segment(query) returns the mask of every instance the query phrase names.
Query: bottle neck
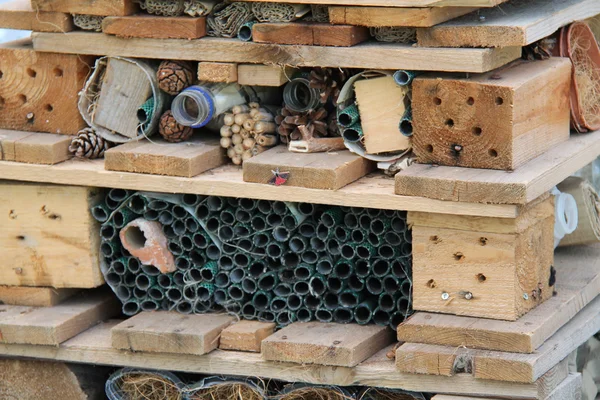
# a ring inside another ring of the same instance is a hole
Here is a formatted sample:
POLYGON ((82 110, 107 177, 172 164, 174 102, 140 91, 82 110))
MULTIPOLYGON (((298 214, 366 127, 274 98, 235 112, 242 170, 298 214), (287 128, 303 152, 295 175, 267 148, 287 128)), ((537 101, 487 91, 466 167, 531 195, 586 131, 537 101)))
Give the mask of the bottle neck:
POLYGON ((210 122, 214 115, 215 109, 214 99, 211 92, 200 86, 195 85, 187 88, 174 98, 172 103, 171 110, 176 121, 182 125, 194 128, 199 128, 204 126, 210 122))

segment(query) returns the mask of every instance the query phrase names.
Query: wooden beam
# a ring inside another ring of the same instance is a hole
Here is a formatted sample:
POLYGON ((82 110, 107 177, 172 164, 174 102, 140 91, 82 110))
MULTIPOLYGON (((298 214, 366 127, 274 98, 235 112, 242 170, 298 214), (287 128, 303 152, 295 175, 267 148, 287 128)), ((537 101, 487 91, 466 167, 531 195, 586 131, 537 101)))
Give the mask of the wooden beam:
POLYGON ((48 307, 56 305, 80 291, 79 289, 59 289, 43 287, 7 286, 0 286, 0 302, 5 305, 12 305, 38 307, 48 307))
POLYGON ((427 47, 486 47, 525 46, 552 34, 561 27, 576 21, 592 17, 600 13, 600 3, 595 0, 549 0, 541 3, 535 0, 526 0, 515 2, 509 2, 497 8, 480 10, 477 14, 468 15, 431 28, 418 30, 417 35, 419 45, 427 47))
POLYGON ((140 38, 145 38, 166 39, 170 38, 181 39, 196 39, 206 36, 206 21, 204 17, 198 18, 194 18, 186 16, 180 17, 174 17, 156 16, 144 14, 138 14, 140 15, 113 17, 106 17, 102 22, 102 30, 105 34, 109 34, 127 38, 131 37, 140 38))
POLYGON ((237 80, 240 85, 261 86, 266 86, 279 87, 284 85, 291 80, 292 77, 297 70, 288 67, 273 65, 247 64, 239 64, 237 74, 238 78, 237 80))
POLYGON ((581 168, 593 161, 600 153, 600 132, 593 132, 583 135, 573 135, 569 140, 558 146, 553 147, 545 153, 523 165, 510 174, 505 171, 419 164, 414 164, 395 176, 397 194, 409 196, 420 196, 449 201, 500 204, 525 204, 535 199, 581 168))
POLYGON ((71 142, 71 137, 61 135, 46 133, 36 133, 6 130, 0 128, 0 160, 40 164, 56 164, 71 158, 71 154, 68 149, 71 142))
POLYGON ((260 353, 262 341, 273 334, 275 330, 275 323, 263 322, 246 320, 242 320, 224 329, 221 333, 219 348, 225 350, 230 350, 247 351, 260 353))
POLYGON ((477 10, 477 8, 459 7, 450 7, 436 8, 432 7, 424 8, 373 7, 329 7, 329 19, 332 24, 342 24, 355 25, 369 27, 384 27, 388 26, 399 27, 430 27, 469 13, 477 10))
POLYGON ((402 342, 433 344, 457 348, 484 349, 520 353, 532 353, 559 329, 574 317, 584 307, 600 293, 600 245, 587 245, 574 247, 560 248, 555 252, 556 288, 557 294, 516 321, 496 321, 478 318, 420 312, 416 313, 398 327, 398 340, 402 342))
POLYGON ((208 82, 222 82, 226 83, 237 82, 238 76, 237 77, 238 68, 237 64, 233 63, 202 62, 198 63, 198 80, 208 82))
POLYGON ((133 14, 138 8, 137 4, 132 0, 31 0, 31 4, 34 10, 60 12, 72 14, 84 14, 106 16, 120 16, 133 14))
POLYGON ((296 22, 292 23, 258 23, 253 26, 253 41, 259 43, 267 43, 287 45, 334 46, 350 47, 367 40, 371 37, 368 29, 364 27, 349 25, 332 25, 328 23, 296 22))
MULTIPOLYGON (((370 6, 393 7, 448 7, 452 6, 457 7, 494 7, 509 0, 278 0, 277 2, 283 3, 302 4, 316 4, 338 6, 370 6)), ((239 0, 249 2, 272 2, 275 0, 239 0)))
POLYGON ((495 69, 521 57, 521 47, 511 47, 499 49, 432 49, 415 47, 404 44, 364 43, 349 48, 318 46, 289 46, 244 42, 237 39, 205 38, 194 40, 172 39, 125 39, 100 33, 80 32, 72 32, 67 34, 33 33, 34 48, 38 51, 77 54, 86 54, 160 59, 193 60, 200 61, 277 64, 298 67, 307 67, 311 66, 386 69, 401 69, 429 71, 484 72, 495 69))
POLYGON ((31 30, 41 32, 60 32, 60 33, 72 31, 74 27, 71 15, 67 13, 55 12, 34 11, 29 0, 13 0, 0 5, 0 28, 8 29, 27 30, 31 30))

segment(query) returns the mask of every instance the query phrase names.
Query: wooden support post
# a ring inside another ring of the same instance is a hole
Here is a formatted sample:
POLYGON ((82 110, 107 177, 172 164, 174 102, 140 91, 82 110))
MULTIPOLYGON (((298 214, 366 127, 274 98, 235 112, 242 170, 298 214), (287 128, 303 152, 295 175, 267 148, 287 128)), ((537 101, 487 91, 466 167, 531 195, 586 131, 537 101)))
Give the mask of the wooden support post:
POLYGON ((383 27, 387 26, 398 27, 430 27, 455 18, 475 11, 478 8, 460 7, 442 7, 420 8, 380 7, 329 7, 329 19, 332 24, 345 24, 372 27, 383 27))
POLYGON ((72 14, 84 14, 104 16, 119 16, 130 15, 137 11, 138 7, 134 0, 31 0, 31 4, 34 10, 60 12, 72 14))
POLYGON ((349 47, 368 40, 370 36, 368 29, 365 27, 350 25, 333 25, 326 23, 292 22, 294 23, 258 23, 253 26, 253 41, 259 43, 267 43, 293 45, 326 46, 349 47))
POLYGON ((0 5, 0 28, 8 29, 29 30, 40 32, 70 32, 74 27, 71 15, 66 13, 56 12, 47 12, 41 11, 37 12, 32 9, 30 0, 12 0, 0 5))
POLYGON ((126 38, 149 38, 166 39, 170 38, 181 39, 196 39, 206 36, 206 23, 204 17, 198 18, 192 18, 187 16, 179 17, 173 17, 157 16, 140 14, 132 16, 108 17, 103 20, 102 25, 102 32, 126 38))
POLYGON ((242 320, 224 329, 221 333, 220 343, 219 348, 225 350, 234 350, 260 353, 261 349, 261 344, 263 340, 273 334, 275 330, 275 324, 273 323, 246 320, 242 320))
POLYGON ((198 80, 206 82, 221 82, 226 83, 237 82, 238 78, 238 68, 236 63, 203 62, 198 63, 198 80))

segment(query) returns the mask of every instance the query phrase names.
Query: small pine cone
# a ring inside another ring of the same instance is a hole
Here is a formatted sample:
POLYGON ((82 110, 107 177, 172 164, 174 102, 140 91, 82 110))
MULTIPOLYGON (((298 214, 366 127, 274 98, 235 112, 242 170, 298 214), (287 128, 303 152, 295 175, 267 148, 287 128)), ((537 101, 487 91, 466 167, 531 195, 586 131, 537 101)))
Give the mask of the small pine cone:
POLYGON ((167 110, 161 117, 159 124, 159 133, 166 141, 175 143, 180 142, 187 140, 192 136, 193 132, 193 128, 179 124, 175 119, 170 110, 167 110))
POLYGON ((157 72, 157 77, 160 89, 171 95, 176 95, 193 83, 193 71, 190 63, 183 61, 162 61, 157 72))
POLYGON ((96 133, 92 128, 88 127, 79 131, 77 135, 72 138, 69 150, 75 157, 80 158, 95 159, 104 157, 104 152, 111 147, 111 143, 107 141, 96 133))

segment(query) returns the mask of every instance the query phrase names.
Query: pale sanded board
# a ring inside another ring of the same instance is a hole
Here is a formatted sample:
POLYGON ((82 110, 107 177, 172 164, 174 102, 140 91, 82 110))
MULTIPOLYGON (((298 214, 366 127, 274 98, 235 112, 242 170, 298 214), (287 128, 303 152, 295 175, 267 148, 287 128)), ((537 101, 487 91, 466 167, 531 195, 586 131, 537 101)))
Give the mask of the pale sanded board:
POLYGON ((27 30, 31 30, 41 32, 70 32, 74 27, 71 15, 66 13, 56 12, 38 12, 34 11, 29 0, 12 0, 0 5, 0 28, 8 29, 27 30))
POLYGON ((6 305, 12 305, 36 307, 48 307, 56 305, 62 302, 66 299, 74 295, 80 291, 79 289, 59 289, 43 287, 9 286, 0 286, 0 303, 6 305))
POLYGON ((119 314, 120 310, 120 305, 113 293, 103 288, 77 295, 58 305, 51 307, 38 308, 18 306, 0 306, 6 311, 0 314, 0 343, 48 345, 58 345, 68 339, 80 333, 99 322, 119 314), (16 314, 11 310, 17 310, 16 314))
POLYGON ((112 148, 105 152, 105 170, 173 176, 192 177, 210 169, 215 168, 225 163, 225 155, 223 150, 216 139, 210 139, 194 138, 189 141, 178 143, 169 143, 160 139, 134 141, 112 148))
POLYGON ((36 133, 6 130, 0 128, 0 160, 39 164, 57 164, 72 157, 68 149, 71 142, 71 138, 67 136, 47 133, 36 133))
POLYGON ((275 323, 245 320, 242 320, 224 329, 221 333, 219 348, 225 350, 233 350, 253 352, 261 352, 261 344, 263 340, 274 333, 275 327, 275 323))
POLYGON ((243 163, 243 177, 245 182, 262 183, 267 184, 273 177, 273 171, 277 169, 281 172, 289 172, 289 178, 284 186, 296 186, 308 188, 336 190, 364 176, 375 169, 374 163, 348 151, 344 151, 320 153, 297 153, 289 152, 285 146, 279 146, 259 154, 243 163))
POLYGON ((476 13, 465 16, 431 28, 418 30, 417 35, 419 45, 426 47, 489 47, 522 46, 532 43, 550 35, 561 27, 576 21, 592 17, 600 12, 600 3, 596 0, 548 0, 544 1, 532 0, 517 1, 513 0, 499 7, 491 9, 483 9, 476 13))
POLYGON ((139 9, 134 0, 31 0, 32 7, 36 10, 62 12, 73 14, 84 14, 104 16, 113 16, 130 15, 139 9))
POLYGON ((272 361, 282 361, 305 364, 314 364, 352 367, 360 363, 394 341, 393 335, 387 327, 372 325, 341 324, 331 323, 310 322, 306 323, 292 323, 262 341, 262 354, 264 359, 272 361))
POLYGON ((122 322, 111 330, 112 344, 114 348, 143 352, 189 354, 200 355, 208 353, 218 347, 221 331, 235 321, 235 317, 225 314, 209 314, 187 315, 174 312, 156 311, 158 312, 143 312, 122 322))
POLYGON ((329 7, 329 19, 332 24, 345 24, 372 27, 383 27, 387 26, 400 27, 430 27, 448 21, 452 19, 475 11, 477 8, 460 7, 420 8, 368 7, 329 7))
POLYGON ((556 295, 514 322, 422 312, 418 312, 398 326, 398 340, 402 342, 431 344, 449 346, 454 348, 463 347, 474 349, 483 349, 521 353, 532 353, 572 318, 600 293, 600 244, 556 249, 555 255, 555 267, 557 271, 556 295))
POLYGON ((552 148, 545 153, 521 166, 511 173, 505 171, 420 164, 414 164, 395 175, 397 195, 420 196, 441 200, 499 204, 525 204, 535 199, 578 170, 593 161, 600 153, 600 131, 579 135, 572 135, 568 141, 552 148))
POLYGON ((204 17, 198 18, 194 18, 186 16, 176 17, 155 16, 144 14, 129 16, 107 17, 102 21, 102 29, 103 33, 124 37, 149 38, 165 39, 168 38, 193 39, 200 38, 206 35, 206 22, 204 17))

